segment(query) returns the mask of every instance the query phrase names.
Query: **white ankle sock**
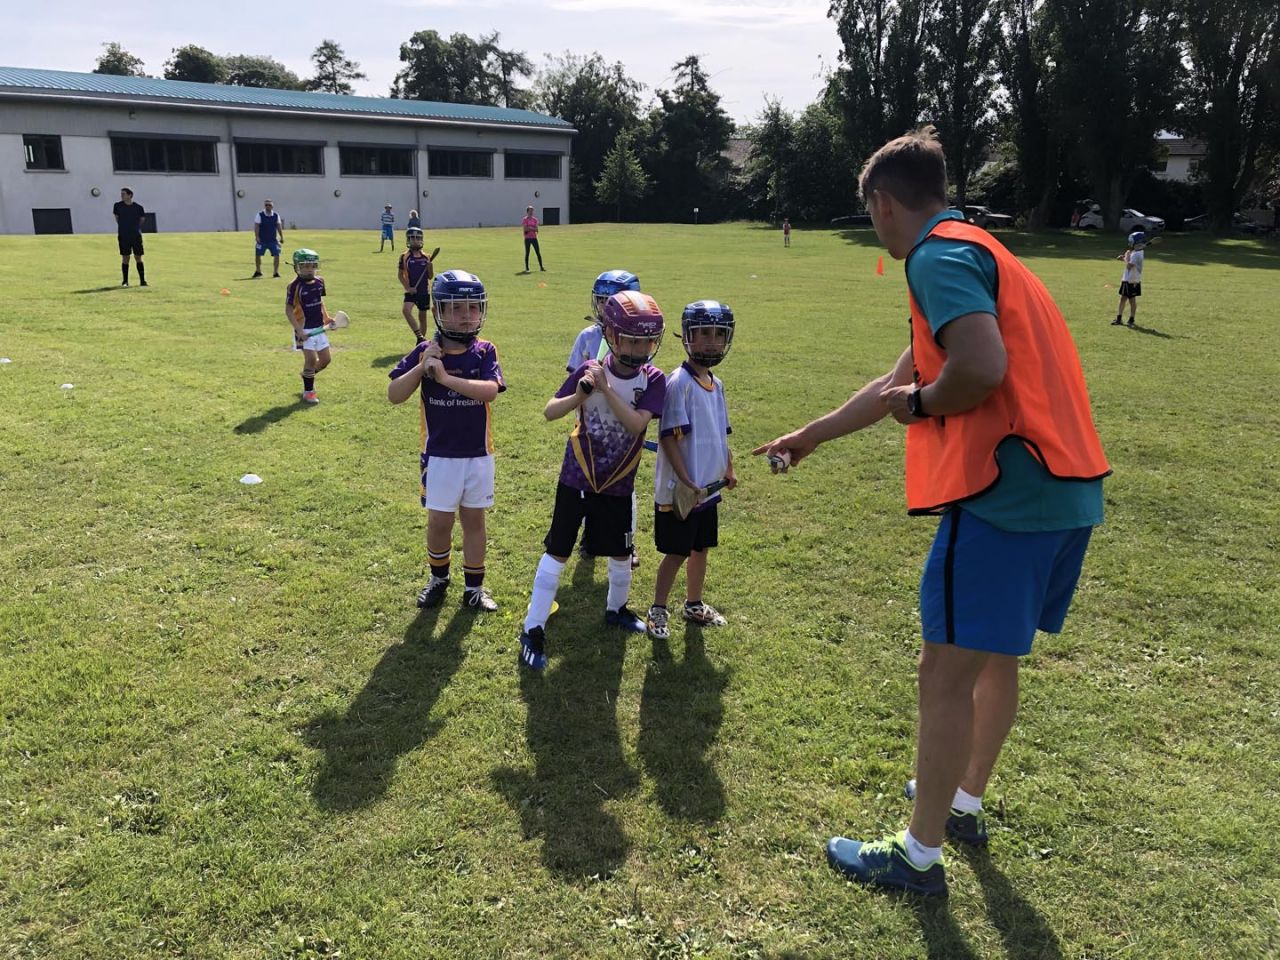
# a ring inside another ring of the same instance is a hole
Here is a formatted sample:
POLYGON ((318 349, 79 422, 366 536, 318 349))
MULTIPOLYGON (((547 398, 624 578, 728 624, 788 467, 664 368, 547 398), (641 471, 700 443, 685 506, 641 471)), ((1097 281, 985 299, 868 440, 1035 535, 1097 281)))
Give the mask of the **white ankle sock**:
POLYGON ((608 561, 608 591, 606 605, 608 611, 615 612, 626 604, 632 579, 632 570, 629 556, 620 560, 611 557, 608 561))
POLYGON ((914 866, 923 869, 942 859, 942 847, 926 847, 914 838, 909 829, 905 833, 905 845, 908 858, 914 866))
POLYGON ((982 811, 982 799, 980 796, 976 797, 968 793, 961 788, 957 788, 956 792, 953 799, 952 808, 962 813, 975 814, 982 811))
POLYGON ((544 554, 540 560, 535 576, 529 610, 524 625, 525 632, 535 628, 544 627, 551 612, 561 575, 566 565, 557 561, 548 554, 544 554))

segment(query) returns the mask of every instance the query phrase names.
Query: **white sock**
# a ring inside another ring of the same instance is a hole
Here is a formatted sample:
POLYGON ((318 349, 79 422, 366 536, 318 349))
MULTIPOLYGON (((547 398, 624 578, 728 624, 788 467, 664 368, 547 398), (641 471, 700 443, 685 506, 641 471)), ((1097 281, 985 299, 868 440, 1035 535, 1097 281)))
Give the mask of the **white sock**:
POLYGON ((973 796, 965 791, 961 788, 957 788, 956 792, 953 799, 952 808, 962 813, 972 814, 976 814, 982 811, 982 798, 973 796))
POLYGON ((629 556, 620 560, 612 557, 608 561, 608 591, 606 605, 608 611, 615 612, 621 608, 627 601, 632 580, 632 571, 629 556))
POLYGON ((524 623, 525 631, 544 627, 551 612, 561 575, 566 565, 545 553, 540 560, 535 575, 529 610, 524 623))
POLYGON ((908 858, 915 867, 923 869, 942 859, 942 846, 932 847, 926 847, 916 840, 908 829, 905 833, 905 845, 908 858))

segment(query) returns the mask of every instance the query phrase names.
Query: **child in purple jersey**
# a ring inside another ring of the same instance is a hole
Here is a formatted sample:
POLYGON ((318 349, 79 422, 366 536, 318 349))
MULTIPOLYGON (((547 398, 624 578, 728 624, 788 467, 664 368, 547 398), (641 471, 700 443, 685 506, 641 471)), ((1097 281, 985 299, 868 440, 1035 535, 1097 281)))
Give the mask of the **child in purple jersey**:
POLYGON ((297 275, 286 289, 285 314, 293 329, 294 349, 304 353, 302 374, 303 388, 301 398, 305 403, 319 403, 314 384, 315 377, 331 363, 330 345, 324 330, 331 320, 323 301, 326 291, 324 280, 318 276, 319 257, 315 251, 303 248, 293 253, 293 266, 297 275))
POLYGON ((433 276, 432 260, 424 251, 424 234, 421 228, 411 226, 406 231, 406 244, 408 249, 399 257, 397 275, 404 291, 402 313, 418 343, 425 341, 427 317, 430 310, 430 289, 433 276))
POLYGON ((455 515, 462 525, 465 587, 462 605, 489 613, 499 608, 483 585, 486 542, 486 509, 494 503, 494 455, 491 430, 490 403, 506 388, 494 344, 477 338, 487 313, 487 296, 482 282, 472 274, 451 270, 436 277, 433 287, 433 314, 437 330, 436 339, 421 342, 391 371, 387 397, 394 404, 402 403, 421 387, 422 408, 421 503, 428 511, 427 544, 431 577, 416 598, 419 608, 438 607, 447 592, 455 515))
POLYGON ((662 313, 652 296, 629 290, 611 296, 605 306, 605 340, 610 352, 603 363, 590 359, 573 371, 543 410, 547 420, 557 420, 572 411, 578 412, 562 464, 551 525, 544 540, 545 552, 536 570, 529 609, 520 638, 520 663, 538 672, 547 666, 544 629, 554 603, 560 577, 585 520, 584 543, 591 554, 609 556, 605 623, 635 632, 645 632, 645 622, 626 606, 631 583, 632 503, 635 476, 648 423, 662 412, 666 377, 650 362, 660 346, 664 323, 662 313))

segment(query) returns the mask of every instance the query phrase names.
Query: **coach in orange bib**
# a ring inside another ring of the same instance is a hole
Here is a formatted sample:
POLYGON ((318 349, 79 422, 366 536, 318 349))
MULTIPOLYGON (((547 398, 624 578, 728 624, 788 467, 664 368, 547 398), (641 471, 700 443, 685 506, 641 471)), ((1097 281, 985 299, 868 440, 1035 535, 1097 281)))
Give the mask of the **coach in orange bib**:
POLYGON ((944 838, 981 847, 988 841, 982 795, 1017 711, 1019 658, 1029 653, 1036 630, 1055 633, 1062 629, 1093 527, 1103 520, 1102 479, 1111 472, 1094 427, 1080 362, 1062 314, 1040 280, 992 236, 947 207, 945 157, 931 126, 889 142, 866 162, 859 185, 879 239, 895 259, 905 260, 911 315, 911 342, 892 370, 869 383, 840 408, 754 451, 799 463, 822 443, 875 424, 888 414, 907 426, 906 495, 909 514, 942 516, 921 580, 920 610, 924 643, 919 661, 917 775, 905 788, 915 804, 909 829, 870 843, 836 836, 827 845, 828 862, 847 877, 868 884, 945 896, 944 838))

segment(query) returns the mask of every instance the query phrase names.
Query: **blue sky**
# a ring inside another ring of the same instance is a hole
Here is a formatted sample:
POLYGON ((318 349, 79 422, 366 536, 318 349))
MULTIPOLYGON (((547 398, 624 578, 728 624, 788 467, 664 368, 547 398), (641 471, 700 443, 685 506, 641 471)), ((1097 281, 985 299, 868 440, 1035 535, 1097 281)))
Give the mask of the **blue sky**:
POLYGON ((219 53, 269 53, 304 77, 311 73, 310 53, 323 38, 336 39, 370 77, 357 83, 357 94, 385 95, 399 66, 398 46, 418 29, 433 29, 446 36, 457 31, 476 36, 498 29, 505 47, 522 50, 540 67, 548 53, 599 51, 607 60, 624 62, 630 75, 652 89, 670 85, 672 64, 690 53, 699 53, 726 110, 737 121, 748 121, 760 114, 766 94, 779 98, 787 109, 800 110, 818 96, 824 71, 834 65, 839 43, 824 0, 544 0, 522 3, 497 0, 362 0, 356 3, 315 0, 291 3, 224 0, 206 7, 156 0, 138 0, 116 5, 94 0, 58 0, 24 9, 22 29, 0 33, 0 65, 91 71, 103 42, 115 40, 144 60, 147 73, 159 76, 172 48, 193 42, 219 53))

